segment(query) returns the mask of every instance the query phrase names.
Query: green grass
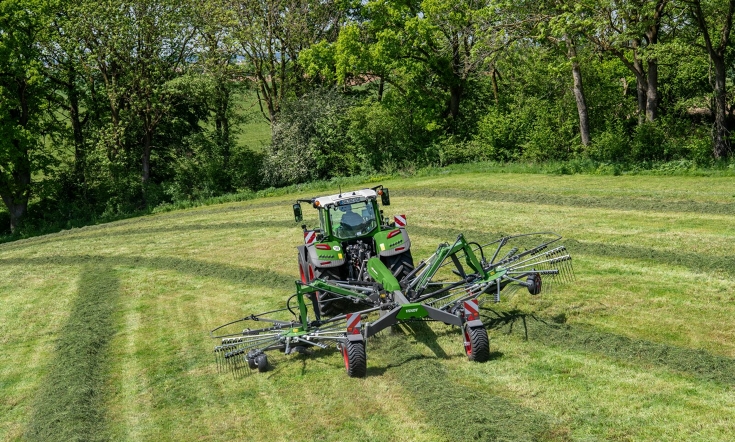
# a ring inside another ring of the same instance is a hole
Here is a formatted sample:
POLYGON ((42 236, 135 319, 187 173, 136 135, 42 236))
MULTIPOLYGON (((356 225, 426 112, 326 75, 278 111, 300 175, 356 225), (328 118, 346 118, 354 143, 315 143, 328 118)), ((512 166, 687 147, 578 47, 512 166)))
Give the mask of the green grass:
MULTIPOLYGON (((271 355, 271 372, 238 376, 217 373, 206 331, 226 321, 282 305, 296 278, 295 249, 302 235, 291 219, 292 200, 337 190, 337 181, 266 192, 253 199, 167 212, 0 244, 0 440, 327 440, 331 441, 576 440, 731 440, 735 430, 735 223, 735 177, 547 175, 491 172, 473 167, 470 172, 420 173, 411 178, 387 178, 393 202, 385 214, 406 213, 416 259, 428 256, 438 245, 464 231, 470 239, 485 243, 503 234, 548 230, 559 232, 573 256, 577 281, 534 299, 519 291, 512 299, 483 308, 483 318, 490 331, 492 360, 481 365, 467 362, 457 330, 440 324, 404 327, 396 333, 384 333, 368 343, 368 378, 347 379, 341 358, 333 349, 302 356, 271 355)), ((360 188, 356 178, 344 181, 360 188)))
POLYGON ((234 141, 236 146, 249 149, 258 152, 262 151, 264 146, 270 144, 271 140, 271 128, 269 123, 265 118, 260 110, 256 93, 249 91, 244 91, 236 96, 235 101, 235 105, 240 116, 244 121, 237 125, 234 141))

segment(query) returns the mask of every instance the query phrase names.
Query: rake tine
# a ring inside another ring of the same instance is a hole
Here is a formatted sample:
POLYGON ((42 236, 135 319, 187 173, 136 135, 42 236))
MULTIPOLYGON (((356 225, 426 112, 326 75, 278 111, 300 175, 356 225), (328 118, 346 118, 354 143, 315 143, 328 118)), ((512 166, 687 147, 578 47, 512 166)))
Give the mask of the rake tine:
POLYGON ((573 263, 571 258, 570 256, 569 263, 570 272, 572 279, 572 281, 576 280, 576 278, 573 267, 573 263))

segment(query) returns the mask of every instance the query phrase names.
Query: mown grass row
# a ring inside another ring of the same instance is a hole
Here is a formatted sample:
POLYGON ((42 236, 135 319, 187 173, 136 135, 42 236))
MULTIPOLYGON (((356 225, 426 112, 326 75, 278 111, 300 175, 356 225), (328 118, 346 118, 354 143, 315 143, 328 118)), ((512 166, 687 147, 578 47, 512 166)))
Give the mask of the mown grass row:
POLYGON ((116 332, 114 318, 118 310, 119 282, 111 266, 89 264, 82 268, 78 288, 78 292, 67 321, 61 329, 56 341, 55 351, 46 368, 46 373, 36 397, 32 415, 28 422, 25 438, 31 441, 100 441, 109 440, 107 416, 107 380, 110 374, 109 365, 109 344, 116 332))

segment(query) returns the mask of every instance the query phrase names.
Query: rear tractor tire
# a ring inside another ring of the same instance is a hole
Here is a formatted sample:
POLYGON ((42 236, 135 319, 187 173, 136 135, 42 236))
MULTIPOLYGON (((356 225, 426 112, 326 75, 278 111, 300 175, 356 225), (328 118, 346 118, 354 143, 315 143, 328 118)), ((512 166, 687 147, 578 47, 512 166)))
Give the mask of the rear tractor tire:
POLYGON ((490 357, 489 344, 489 339, 487 331, 484 327, 473 327, 465 326, 464 334, 465 342, 465 351, 470 361, 479 362, 484 362, 488 361, 490 357))
POLYGON ((400 254, 384 258, 386 261, 386 265, 392 274, 401 267, 401 271, 395 275, 396 278, 399 282, 412 271, 414 270, 414 263, 410 249, 409 250, 400 254))
POLYGON ((341 348, 347 374, 350 377, 357 377, 361 378, 366 376, 367 367, 365 346, 363 341, 347 341, 341 345, 341 348))
MULTIPOLYGON (((327 318, 350 311, 352 303, 344 299, 333 299, 337 297, 328 293, 321 292, 317 292, 318 304, 322 318, 327 318)), ((337 273, 330 269, 317 269, 314 270, 314 279, 318 278, 327 281, 339 280, 341 279, 337 273)))

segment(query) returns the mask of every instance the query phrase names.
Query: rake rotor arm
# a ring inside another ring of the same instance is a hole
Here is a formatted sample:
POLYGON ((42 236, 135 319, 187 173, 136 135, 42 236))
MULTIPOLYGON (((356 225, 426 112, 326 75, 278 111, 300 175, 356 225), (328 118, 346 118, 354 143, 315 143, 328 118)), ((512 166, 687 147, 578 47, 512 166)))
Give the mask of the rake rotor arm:
POLYGON ((450 257, 465 283, 471 275, 466 274, 456 254, 463 251, 466 264, 472 270, 474 275, 485 278, 487 273, 482 264, 475 254, 470 243, 465 240, 464 235, 460 234, 451 246, 446 243, 440 245, 437 250, 427 262, 427 268, 419 274, 415 283, 409 287, 414 288, 416 294, 421 295, 431 280, 443 265, 444 261, 450 257))

